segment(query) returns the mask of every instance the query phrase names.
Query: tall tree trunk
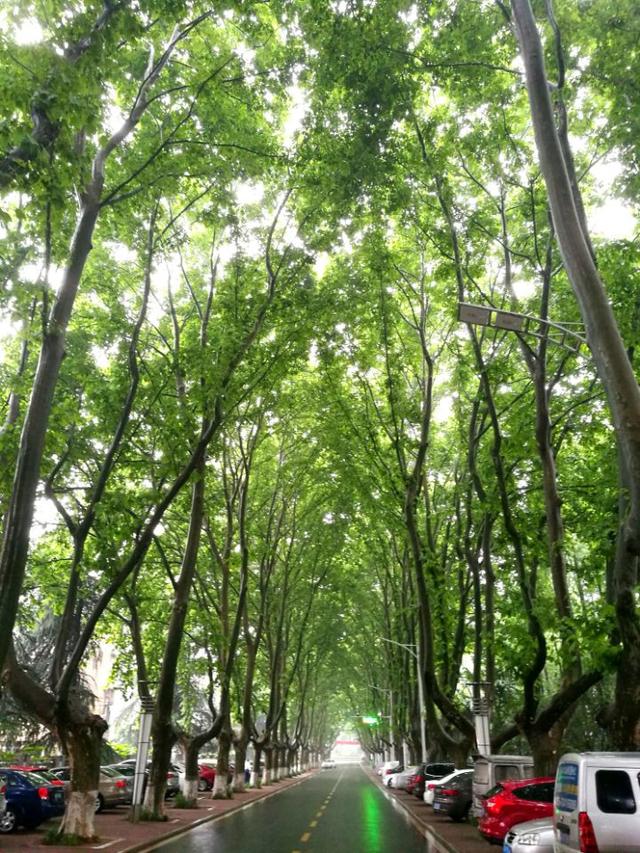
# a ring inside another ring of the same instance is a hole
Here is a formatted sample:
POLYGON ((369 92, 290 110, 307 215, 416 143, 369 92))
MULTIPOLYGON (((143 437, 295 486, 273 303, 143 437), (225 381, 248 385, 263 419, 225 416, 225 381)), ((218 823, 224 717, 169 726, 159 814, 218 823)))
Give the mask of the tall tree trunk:
POLYGON ((232 734, 230 720, 227 712, 223 724, 218 736, 218 755, 216 767, 216 775, 212 795, 212 799, 229 799, 231 795, 230 787, 228 782, 229 766, 229 757, 232 740, 232 734))
POLYGON ((69 262, 49 320, 43 342, 21 435, 10 501, 5 517, 0 558, 0 630, 0 665, 1 669, 10 644, 27 561, 36 490, 39 481, 42 457, 55 390, 64 353, 66 333, 83 270, 92 247, 92 237, 99 211, 99 198, 102 187, 101 181, 84 201, 72 241, 69 262))
POLYGON ((621 480, 629 495, 629 508, 619 521, 615 569, 615 611, 622 644, 622 652, 618 660, 614 708, 609 717, 612 740, 617 748, 625 750, 637 748, 637 731, 640 725, 640 623, 635 598, 640 548, 640 391, 614 316, 604 285, 597 270, 576 204, 565 158, 556 128, 545 70, 543 49, 529 0, 512 0, 512 7, 525 70, 531 112, 540 164, 544 177, 554 224, 565 267, 579 305, 593 359, 607 396, 617 439, 621 449, 621 480))
POLYGON ((154 748, 146 802, 154 817, 162 818, 164 814, 164 800, 171 750, 176 740, 172 719, 175 685, 179 656, 188 610, 190 595, 196 567, 204 513, 205 477, 205 460, 204 453, 196 469, 192 492, 190 522, 180 575, 176 584, 170 622, 166 639, 153 719, 152 732, 154 748))

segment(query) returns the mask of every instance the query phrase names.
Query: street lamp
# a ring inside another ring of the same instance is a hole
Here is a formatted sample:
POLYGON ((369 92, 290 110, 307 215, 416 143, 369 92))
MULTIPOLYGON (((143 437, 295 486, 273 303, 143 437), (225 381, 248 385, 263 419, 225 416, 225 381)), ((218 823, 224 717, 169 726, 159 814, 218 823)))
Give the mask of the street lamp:
POLYGON ((583 335, 565 325, 533 316, 510 311, 506 311, 489 306, 478 305, 462 302, 458 302, 458 320, 467 324, 496 328, 534 337, 539 339, 543 337, 541 332, 544 328, 546 336, 555 344, 577 354, 583 344, 587 346, 587 340, 583 335))
POLYGON ((425 731, 425 722, 426 714, 423 677, 420 655, 420 646, 413 644, 404 644, 389 638, 379 637, 381 641, 387 642, 401 647, 414 657, 416 663, 418 686, 418 692, 420 712, 421 763, 427 763, 427 753, 425 731))

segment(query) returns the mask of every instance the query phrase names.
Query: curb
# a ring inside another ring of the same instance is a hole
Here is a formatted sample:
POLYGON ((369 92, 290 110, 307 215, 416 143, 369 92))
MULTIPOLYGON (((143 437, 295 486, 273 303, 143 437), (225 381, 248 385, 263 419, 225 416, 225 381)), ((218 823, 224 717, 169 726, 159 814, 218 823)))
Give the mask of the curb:
POLYGON ((427 823, 413 813, 399 797, 396 797, 387 791, 384 786, 380 785, 368 772, 363 770, 379 791, 393 804, 397 807, 400 807, 416 830, 426 839, 429 845, 429 851, 433 850, 433 853, 459 853, 458 848, 453 846, 427 823))
POLYGON ((145 853, 154 849, 163 843, 184 834, 204 824, 224 819, 228 816, 244 809, 249 808, 255 803, 262 801, 303 783, 313 776, 312 772, 307 772, 297 781, 282 788, 270 791, 266 791, 263 795, 255 797, 250 801, 245 803, 238 802, 237 806, 227 809, 223 814, 208 815, 195 821, 187 826, 177 828, 152 840, 147 840, 123 849, 119 853, 145 853))

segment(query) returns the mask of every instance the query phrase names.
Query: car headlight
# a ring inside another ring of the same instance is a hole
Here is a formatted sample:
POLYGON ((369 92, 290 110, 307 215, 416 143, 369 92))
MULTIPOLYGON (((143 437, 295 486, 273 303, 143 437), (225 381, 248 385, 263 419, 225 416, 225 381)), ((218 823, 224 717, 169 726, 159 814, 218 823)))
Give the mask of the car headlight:
POLYGON ((534 831, 526 832, 518 837, 519 844, 524 845, 538 845, 540 838, 539 833, 534 831))

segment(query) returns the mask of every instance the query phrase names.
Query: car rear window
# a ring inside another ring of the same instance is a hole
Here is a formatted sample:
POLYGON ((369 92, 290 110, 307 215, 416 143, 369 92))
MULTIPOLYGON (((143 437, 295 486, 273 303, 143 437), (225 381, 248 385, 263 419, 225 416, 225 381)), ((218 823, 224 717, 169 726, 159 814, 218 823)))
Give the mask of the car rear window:
POLYGON ((624 770, 597 770, 596 775, 596 792, 598 808, 604 813, 615 814, 632 814, 636 812, 636 804, 629 775, 624 770))
POLYGON ((516 788, 513 791, 513 795, 519 799, 547 803, 553 803, 554 787, 553 783, 536 783, 516 788))
POLYGON ((496 782, 516 779, 520 778, 520 773, 518 765, 504 764, 494 764, 494 774, 496 782))
POLYGON ((487 792, 485 796, 487 799, 500 793, 504 790, 503 786, 501 784, 497 784, 490 788, 487 792))
POLYGON ((455 769, 453 764, 447 763, 435 763, 433 764, 428 764, 425 769, 427 774, 439 778, 449 774, 455 769))
POLYGON ((25 771, 21 771, 18 775, 28 780, 29 783, 36 787, 41 787, 44 783, 45 785, 49 784, 48 781, 41 776, 36 773, 25 771))

